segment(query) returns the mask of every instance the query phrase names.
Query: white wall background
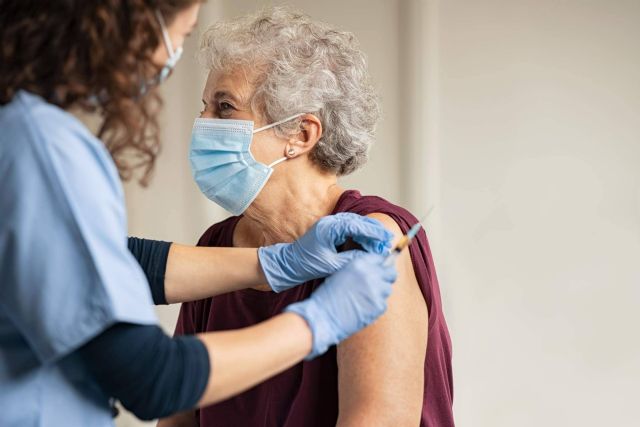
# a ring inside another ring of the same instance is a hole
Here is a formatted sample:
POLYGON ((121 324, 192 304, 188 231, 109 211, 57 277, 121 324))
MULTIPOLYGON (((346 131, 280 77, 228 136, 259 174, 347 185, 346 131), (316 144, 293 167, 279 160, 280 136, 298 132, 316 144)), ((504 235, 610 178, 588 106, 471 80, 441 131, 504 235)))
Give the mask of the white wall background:
MULTIPOLYGON (((637 385, 640 380, 640 312, 640 81, 640 0, 327 0, 321 1, 299 0, 287 2, 315 17, 356 33, 369 57, 371 72, 383 98, 385 114, 369 166, 346 180, 345 185, 387 197, 412 209, 418 215, 435 206, 427 222, 454 346, 455 408, 458 426, 636 426, 637 385)), ((201 196, 191 179, 186 157, 192 119, 198 114, 205 73, 192 59, 198 35, 188 42, 185 57, 165 88, 164 149, 152 186, 145 191, 128 184, 127 191, 131 234, 192 243, 206 227, 226 214, 201 196)), ((199 27, 201 31, 215 20, 244 13, 262 5, 282 2, 238 0, 211 0, 203 7, 199 27)), ((163 326, 172 331, 177 308, 158 309, 163 326)), ((126 414, 116 422, 120 427, 140 425, 126 414)))

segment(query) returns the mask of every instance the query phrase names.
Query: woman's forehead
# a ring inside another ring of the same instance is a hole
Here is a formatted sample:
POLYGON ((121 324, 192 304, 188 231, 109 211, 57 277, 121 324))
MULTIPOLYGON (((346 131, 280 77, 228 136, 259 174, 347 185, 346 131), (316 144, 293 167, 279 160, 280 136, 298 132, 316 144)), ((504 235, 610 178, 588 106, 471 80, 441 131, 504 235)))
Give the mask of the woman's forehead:
POLYGON ((205 99, 214 99, 221 94, 227 94, 235 98, 241 102, 248 102, 254 92, 255 86, 252 73, 244 67, 237 67, 219 71, 215 70, 210 71, 204 91, 204 95, 205 99))

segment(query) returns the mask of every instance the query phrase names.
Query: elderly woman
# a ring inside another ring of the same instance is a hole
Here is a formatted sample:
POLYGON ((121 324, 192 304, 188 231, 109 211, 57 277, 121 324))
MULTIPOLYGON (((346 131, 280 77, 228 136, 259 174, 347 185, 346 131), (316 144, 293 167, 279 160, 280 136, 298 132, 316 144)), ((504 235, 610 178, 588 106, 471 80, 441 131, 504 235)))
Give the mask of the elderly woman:
MULTIPOLYGON (((205 33, 200 54, 210 71, 203 96, 204 109, 194 125, 191 154, 194 177, 204 194, 235 215, 210 227, 200 239, 199 246, 256 247, 295 240, 323 215, 352 212, 379 220, 398 238, 418 221, 411 213, 378 197, 361 195, 358 191, 341 189, 337 179, 365 165, 379 115, 377 98, 369 80, 364 56, 353 35, 279 8, 213 26, 205 33)), ((414 243, 397 260, 399 274, 385 314, 377 322, 314 360, 308 360, 225 402, 159 422, 161 426, 182 425, 220 426, 327 426, 414 425, 443 427, 453 425, 451 344, 442 309, 439 287, 426 235, 422 231, 414 243)), ((320 283, 315 281, 281 293, 270 292, 268 286, 231 293, 182 305, 176 329, 177 335, 244 328, 279 314, 285 306, 308 297, 320 283)))

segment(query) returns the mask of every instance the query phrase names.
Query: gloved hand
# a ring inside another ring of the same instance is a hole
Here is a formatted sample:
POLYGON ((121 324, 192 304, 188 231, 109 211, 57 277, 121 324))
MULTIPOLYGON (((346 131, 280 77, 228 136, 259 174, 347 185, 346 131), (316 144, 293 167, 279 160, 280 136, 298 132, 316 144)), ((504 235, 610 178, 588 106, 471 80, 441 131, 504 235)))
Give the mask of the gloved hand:
POLYGON ((277 244, 259 248, 258 253, 261 266, 269 284, 275 292, 280 292, 313 279, 325 277, 339 270, 356 257, 363 253, 357 249, 338 253, 335 247, 344 244, 349 236, 357 243, 361 245, 365 251, 379 254, 385 253, 390 246, 393 235, 377 220, 351 213, 340 213, 322 218, 317 222, 299 239, 292 243, 277 244))
POLYGON ((307 356, 306 360, 310 360, 323 353, 332 345, 336 344, 370 324, 386 311, 387 304, 386 300, 391 293, 391 285, 396 281, 397 273, 393 264, 385 265, 385 257, 378 254, 363 254, 337 273, 327 278, 323 284, 306 300, 289 305, 284 311, 297 313, 304 318, 311 328, 313 335, 313 345, 311 353, 307 356))

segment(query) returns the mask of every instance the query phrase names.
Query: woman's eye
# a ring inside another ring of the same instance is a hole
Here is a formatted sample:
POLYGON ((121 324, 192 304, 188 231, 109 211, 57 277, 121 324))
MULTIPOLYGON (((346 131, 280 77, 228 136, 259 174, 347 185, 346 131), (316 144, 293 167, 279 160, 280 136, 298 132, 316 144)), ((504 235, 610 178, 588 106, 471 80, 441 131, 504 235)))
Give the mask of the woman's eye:
POLYGON ((233 105, 232 105, 227 102, 221 102, 219 105, 219 109, 221 112, 228 111, 234 109, 233 105))

